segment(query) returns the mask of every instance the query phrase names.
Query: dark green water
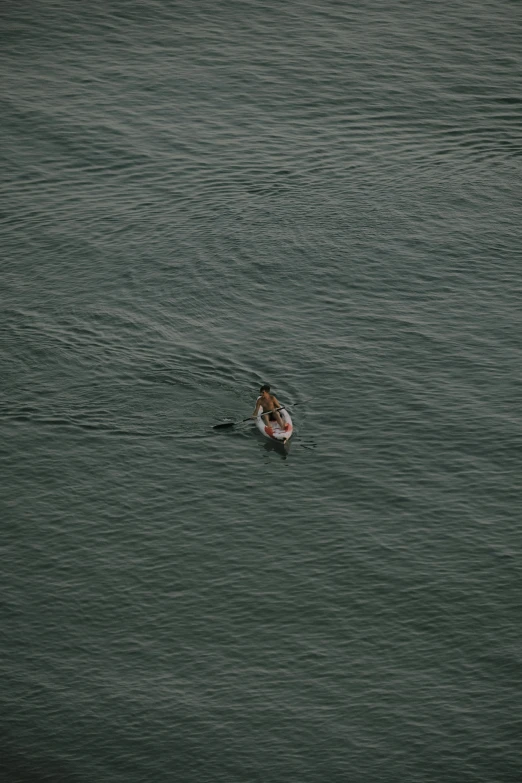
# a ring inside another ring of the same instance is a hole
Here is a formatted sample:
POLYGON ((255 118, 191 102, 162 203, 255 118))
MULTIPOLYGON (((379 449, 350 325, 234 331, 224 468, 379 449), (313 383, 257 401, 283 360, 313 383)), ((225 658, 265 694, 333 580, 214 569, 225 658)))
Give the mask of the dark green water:
POLYGON ((521 292, 522 20, 517 2, 236 2, 40 2, 0 5, 2 95, 1 338, 1 734, 2 782, 203 783, 378 783, 515 783, 521 779, 522 648, 520 643, 522 392, 521 292), (275 450, 248 423, 225 431, 211 429, 216 422, 247 417, 265 380, 293 410, 296 432, 287 454, 275 450))

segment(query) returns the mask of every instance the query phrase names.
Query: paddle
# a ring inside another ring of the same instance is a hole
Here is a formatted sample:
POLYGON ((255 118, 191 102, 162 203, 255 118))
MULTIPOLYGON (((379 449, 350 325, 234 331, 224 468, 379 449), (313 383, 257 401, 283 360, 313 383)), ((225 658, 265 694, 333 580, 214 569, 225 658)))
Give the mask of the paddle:
MULTIPOLYGON (((252 419, 254 417, 250 416, 238 422, 226 422, 218 424, 213 426, 214 429, 230 427, 234 426, 238 424, 246 422, 252 419)), ((263 415, 272 413, 278 411, 283 410, 284 406, 280 407, 269 411, 263 412, 263 415)))

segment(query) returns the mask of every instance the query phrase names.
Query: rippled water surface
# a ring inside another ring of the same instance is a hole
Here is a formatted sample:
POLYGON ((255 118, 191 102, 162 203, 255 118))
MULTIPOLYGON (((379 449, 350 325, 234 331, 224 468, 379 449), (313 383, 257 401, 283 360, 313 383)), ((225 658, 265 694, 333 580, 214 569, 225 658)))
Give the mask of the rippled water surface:
POLYGON ((522 20, 519 3, 502 0, 447 2, 200 2, 97 0, 87 3, 36 1, 0 4, 2 95, 0 244, 2 250, 1 367, 2 580, 1 737, 5 783, 71 782, 375 783, 513 783, 520 781, 521 665, 520 633, 521 297, 522 20), (276 449, 247 422, 221 430, 213 424, 247 418, 263 381, 292 409, 296 431, 287 452, 276 449))

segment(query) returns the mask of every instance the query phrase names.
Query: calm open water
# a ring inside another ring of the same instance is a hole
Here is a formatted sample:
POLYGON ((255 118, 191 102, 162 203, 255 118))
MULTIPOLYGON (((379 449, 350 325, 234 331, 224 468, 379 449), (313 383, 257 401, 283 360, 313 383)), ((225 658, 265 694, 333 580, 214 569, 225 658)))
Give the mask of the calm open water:
POLYGON ((164 783, 421 783, 518 783, 522 778, 521 510, 522 274, 522 18, 520 4, 509 0, 316 2, 60 0, 4 1, 0 7, 1 124, 1 474, 2 478, 0 715, 1 783, 164 783), (249 423, 214 431, 216 422, 249 416, 261 381, 293 408, 296 433, 287 454, 273 449, 249 423))

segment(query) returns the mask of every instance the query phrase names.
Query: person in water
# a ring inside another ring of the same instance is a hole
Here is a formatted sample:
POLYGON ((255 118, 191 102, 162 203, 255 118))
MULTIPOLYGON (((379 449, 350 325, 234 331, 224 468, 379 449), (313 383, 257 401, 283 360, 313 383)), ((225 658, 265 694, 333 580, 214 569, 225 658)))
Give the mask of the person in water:
POLYGON ((282 407, 281 404, 274 395, 270 393, 270 387, 267 383, 260 387, 260 396, 257 400, 255 409, 252 415, 252 418, 256 418, 259 410, 263 409, 263 419, 266 426, 270 426, 270 419, 272 415, 284 432, 289 428, 289 424, 286 425, 277 409, 282 407))

